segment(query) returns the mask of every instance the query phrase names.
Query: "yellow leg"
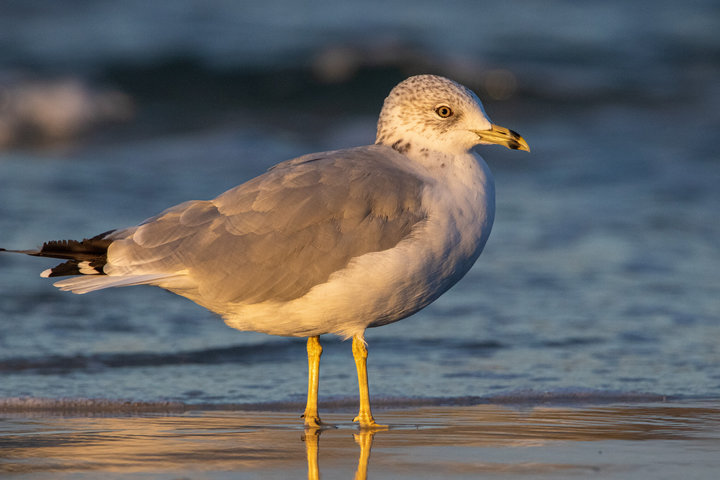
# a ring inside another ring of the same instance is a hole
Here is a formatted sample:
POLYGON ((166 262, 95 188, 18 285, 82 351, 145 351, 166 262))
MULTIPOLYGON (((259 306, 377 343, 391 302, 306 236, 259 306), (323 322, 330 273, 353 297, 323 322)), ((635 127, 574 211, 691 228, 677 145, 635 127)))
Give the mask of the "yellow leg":
POLYGON ((309 374, 308 381, 308 391, 306 408, 303 415, 305 426, 310 427, 317 428, 321 427, 322 423, 318 414, 318 399, 319 369, 320 358, 322 353, 322 347, 320 344, 318 336, 308 337, 307 345, 308 361, 308 370, 309 374))
POLYGON ((368 380, 367 373, 367 358, 368 354, 365 342, 362 336, 357 335, 353 337, 352 350, 357 369, 360 400, 360 407, 358 416, 354 418, 353 422, 359 422, 361 428, 366 429, 383 429, 388 426, 377 424, 372 415, 370 406, 368 380))

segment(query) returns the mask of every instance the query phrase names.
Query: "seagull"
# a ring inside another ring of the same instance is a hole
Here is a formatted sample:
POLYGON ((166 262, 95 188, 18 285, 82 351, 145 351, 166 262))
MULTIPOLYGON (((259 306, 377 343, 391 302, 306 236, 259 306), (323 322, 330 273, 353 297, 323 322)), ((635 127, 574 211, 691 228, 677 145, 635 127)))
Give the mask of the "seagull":
POLYGON ((283 336, 307 337, 309 376, 304 423, 307 428, 322 428, 317 402, 321 351, 319 335, 330 334, 351 339, 359 386, 359 413, 354 419, 362 429, 380 429, 371 412, 367 370, 366 329, 399 321, 429 305, 463 277, 477 260, 490 235, 495 209, 494 179, 485 161, 472 150, 477 145, 497 144, 530 152, 527 142, 516 132, 490 123, 479 98, 469 89, 449 79, 431 74, 408 77, 391 90, 380 111, 375 144, 306 155, 277 164, 265 173, 208 200, 191 200, 170 208, 136 226, 108 231, 88 239, 48 241, 40 249, 5 251, 67 260, 41 273, 41 277, 69 277, 53 284, 61 290, 81 294, 112 287, 153 285, 181 295, 220 315, 231 328, 283 336))

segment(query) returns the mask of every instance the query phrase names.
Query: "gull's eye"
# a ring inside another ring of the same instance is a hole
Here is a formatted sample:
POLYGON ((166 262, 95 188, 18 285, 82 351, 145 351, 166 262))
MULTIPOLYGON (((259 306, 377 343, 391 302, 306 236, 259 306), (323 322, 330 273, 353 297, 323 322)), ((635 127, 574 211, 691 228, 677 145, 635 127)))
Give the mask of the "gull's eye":
POLYGON ((441 105, 437 107, 436 107, 435 111, 438 116, 442 118, 447 118, 453 115, 453 111, 449 106, 445 105, 441 105))

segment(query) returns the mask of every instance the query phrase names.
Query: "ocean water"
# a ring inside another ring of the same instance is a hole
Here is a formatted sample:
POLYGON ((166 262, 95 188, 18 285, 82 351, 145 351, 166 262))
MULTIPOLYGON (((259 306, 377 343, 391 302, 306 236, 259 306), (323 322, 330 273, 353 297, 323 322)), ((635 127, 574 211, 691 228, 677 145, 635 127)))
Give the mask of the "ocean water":
MULTIPOLYGON (((622 2, 513 2, 513 7, 495 12, 489 2, 458 2, 456 9, 415 2, 370 2, 362 8, 343 9, 330 1, 304 10, 293 2, 271 2, 263 7, 191 0, 173 3, 172 11, 143 2, 45 3, 42 10, 10 2, 0 18, 0 72, 7 81, 0 125, 0 247, 33 248, 46 240, 84 237, 136 223, 182 200, 210 198, 283 160, 309 152, 371 143, 382 99, 397 81, 414 72, 442 73, 470 85, 479 93, 493 122, 520 131, 532 148, 531 155, 492 147, 479 149, 496 176, 498 211, 491 239, 475 267, 457 286, 423 312, 395 324, 367 331, 371 393, 377 405, 576 402, 720 399, 720 161, 716 146, 720 122, 720 40, 717 35, 720 12, 714 2, 636 2, 631 10, 622 2), (87 113, 61 119, 66 128, 57 134, 43 123, 69 96, 44 96, 36 117, 22 112, 10 96, 30 80, 42 90, 72 79, 81 91, 71 99, 87 113), (104 104, 105 92, 119 93, 123 102, 104 104), (132 104, 132 118, 114 115, 112 108, 126 109, 132 104), (108 19, 107 32, 97 32, 100 19, 108 19)), ((184 299, 151 287, 129 287, 79 296, 58 291, 38 275, 53 261, 6 254, 0 256, 0 405, 7 409, 126 402, 198 406, 300 408, 306 393, 305 341, 230 330, 219 318, 184 299)), ((342 409, 356 403, 356 379, 349 343, 327 337, 321 367, 320 403, 342 409)))

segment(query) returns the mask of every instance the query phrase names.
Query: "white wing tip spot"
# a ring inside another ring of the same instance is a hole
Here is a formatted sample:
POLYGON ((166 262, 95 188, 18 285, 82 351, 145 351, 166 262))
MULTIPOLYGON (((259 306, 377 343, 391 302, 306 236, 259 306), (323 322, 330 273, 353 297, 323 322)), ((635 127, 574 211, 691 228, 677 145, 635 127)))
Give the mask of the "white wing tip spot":
POLYGON ((100 273, 98 270, 91 266, 89 261, 83 261, 78 264, 78 266, 79 272, 84 275, 96 275, 100 273))

